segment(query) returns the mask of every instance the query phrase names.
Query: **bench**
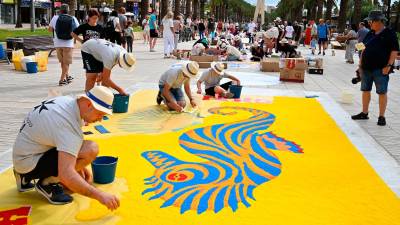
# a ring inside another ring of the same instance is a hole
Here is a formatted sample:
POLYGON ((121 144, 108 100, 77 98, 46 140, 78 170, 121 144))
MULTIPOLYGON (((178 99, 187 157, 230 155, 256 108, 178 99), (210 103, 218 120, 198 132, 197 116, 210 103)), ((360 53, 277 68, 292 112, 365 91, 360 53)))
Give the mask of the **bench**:
POLYGON ((7 53, 10 59, 13 50, 23 49, 24 53, 24 55, 34 55, 35 52, 42 51, 49 51, 49 56, 51 56, 51 54, 55 49, 53 42, 53 38, 50 36, 29 36, 31 37, 17 38, 11 38, 7 39, 7 53))

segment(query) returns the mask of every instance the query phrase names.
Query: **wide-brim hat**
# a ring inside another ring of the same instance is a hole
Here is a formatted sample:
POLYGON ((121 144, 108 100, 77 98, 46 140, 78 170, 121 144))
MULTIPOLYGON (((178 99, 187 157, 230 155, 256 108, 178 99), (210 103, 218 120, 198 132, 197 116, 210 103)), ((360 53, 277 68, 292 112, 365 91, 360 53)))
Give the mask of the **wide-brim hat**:
POLYGON ((119 59, 119 63, 122 68, 129 72, 131 72, 134 68, 134 66, 136 62, 136 60, 133 54, 122 51, 120 54, 119 59))
POLYGON ((284 38, 280 41, 278 42, 281 44, 285 44, 289 43, 287 39, 285 38, 284 38))
POLYGON ((182 66, 182 72, 191 78, 195 78, 197 75, 199 71, 199 65, 198 63, 194 61, 189 61, 191 62, 184 63, 182 66))
POLYGON ((240 36, 237 35, 236 37, 235 35, 233 39, 236 41, 239 41, 241 39, 240 36))
POLYGON ((382 20, 386 21, 387 19, 381 11, 377 10, 374 10, 370 12, 367 18, 365 18, 365 20, 370 21, 380 21, 382 20))
POLYGON ((114 96, 112 92, 109 88, 102 86, 96 86, 84 94, 80 95, 77 96, 78 99, 82 97, 88 99, 96 110, 103 112, 107 114, 112 115, 112 106, 114 98, 114 96))
POLYGON ((211 68, 219 75, 223 75, 224 73, 225 68, 223 64, 219 62, 212 62, 211 64, 211 68))

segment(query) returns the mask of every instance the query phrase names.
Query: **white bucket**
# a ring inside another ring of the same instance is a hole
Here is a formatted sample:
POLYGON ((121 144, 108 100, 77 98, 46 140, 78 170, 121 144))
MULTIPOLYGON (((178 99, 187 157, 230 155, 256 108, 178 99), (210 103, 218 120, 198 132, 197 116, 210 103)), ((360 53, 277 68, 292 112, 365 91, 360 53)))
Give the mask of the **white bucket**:
POLYGON ((341 98, 341 102, 345 104, 352 104, 354 100, 354 93, 352 91, 348 90, 343 90, 342 93, 341 98))

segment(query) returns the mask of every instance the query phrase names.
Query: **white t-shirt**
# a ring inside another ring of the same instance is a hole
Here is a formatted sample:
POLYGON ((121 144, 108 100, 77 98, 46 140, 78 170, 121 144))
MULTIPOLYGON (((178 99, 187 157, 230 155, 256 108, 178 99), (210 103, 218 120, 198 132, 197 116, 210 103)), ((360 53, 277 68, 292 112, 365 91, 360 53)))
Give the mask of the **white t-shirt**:
POLYGON ((175 27, 174 26, 173 24, 173 20, 171 19, 163 19, 162 24, 163 22, 163 35, 165 36, 169 36, 169 37, 174 35, 171 30, 171 28, 175 27))
MULTIPOLYGON (((54 46, 55 48, 62 47, 73 48, 74 46, 74 41, 73 37, 71 40, 62 40, 57 38, 57 35, 55 30, 56 28, 56 24, 59 17, 60 16, 56 15, 51 19, 49 26, 53 28, 54 30, 54 39, 53 37, 54 46)), ((78 20, 74 17, 73 16, 73 20, 75 24, 75 27, 78 27, 79 25, 79 24, 78 20)))
POLYGON ((209 69, 203 72, 199 80, 200 81, 205 83, 205 89, 207 89, 213 87, 214 87, 220 84, 220 82, 222 79, 227 77, 224 72, 222 75, 215 74, 212 68, 209 69))
POLYGON ((91 39, 87 41, 82 45, 81 51, 87 53, 91 55, 98 61, 103 63, 104 67, 105 68, 111 70, 118 62, 119 57, 121 52, 125 53, 126 51, 124 48, 116 44, 110 42, 103 39, 91 39))
POLYGON ((286 30, 286 34, 285 37, 288 38, 292 39, 293 37, 294 30, 293 26, 288 26, 284 29, 286 30))
POLYGON ((43 102, 30 111, 24 121, 13 147, 13 164, 16 171, 23 174, 30 172, 35 168, 39 160, 43 154, 53 148, 55 148, 59 151, 65 152, 77 157, 83 142, 83 136, 81 128, 83 124, 78 106, 77 99, 69 96, 61 96, 43 102))
POLYGON ((251 33, 253 33, 255 29, 256 25, 254 22, 252 22, 248 24, 250 34, 251 33))
POLYGON ((229 45, 228 44, 227 49, 226 51, 228 55, 233 55, 239 58, 241 57, 241 53, 236 47, 229 45))
POLYGON ((182 68, 180 67, 173 67, 163 73, 159 81, 159 85, 165 85, 166 83, 173 88, 181 88, 182 86, 189 78, 188 78, 183 75, 182 68))

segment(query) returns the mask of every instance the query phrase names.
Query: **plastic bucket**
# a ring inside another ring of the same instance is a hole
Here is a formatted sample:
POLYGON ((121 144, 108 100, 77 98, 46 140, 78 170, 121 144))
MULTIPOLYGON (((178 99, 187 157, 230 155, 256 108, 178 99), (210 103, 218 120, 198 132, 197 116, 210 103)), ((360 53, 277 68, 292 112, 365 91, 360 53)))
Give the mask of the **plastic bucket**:
POLYGON ((232 94, 234 94, 233 98, 240 98, 242 89, 242 86, 235 85, 231 85, 229 89, 232 94))
POLYGON ((37 73, 38 71, 38 67, 37 62, 30 62, 26 63, 27 72, 30 73, 37 73))
POLYGON ((95 183, 102 184, 108 184, 113 182, 115 178, 115 175, 118 158, 117 158, 110 156, 100 156, 95 159, 91 164, 93 173, 93 179, 95 183))
POLYGON ((113 113, 126 113, 128 111, 129 103, 129 95, 127 96, 118 94, 114 94, 113 109, 113 113))

